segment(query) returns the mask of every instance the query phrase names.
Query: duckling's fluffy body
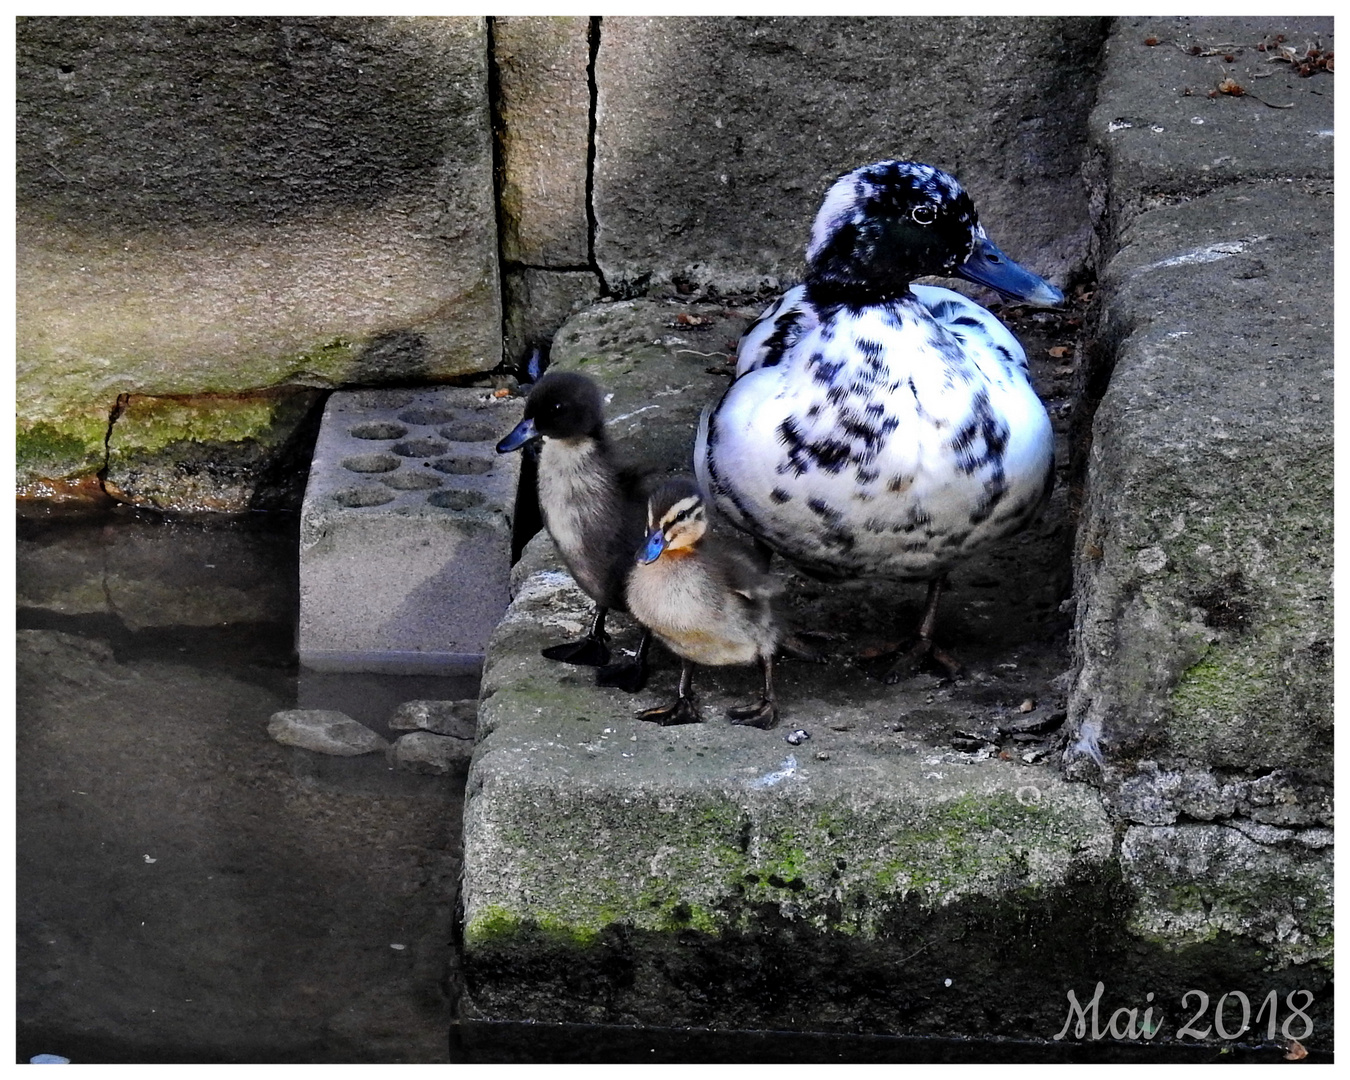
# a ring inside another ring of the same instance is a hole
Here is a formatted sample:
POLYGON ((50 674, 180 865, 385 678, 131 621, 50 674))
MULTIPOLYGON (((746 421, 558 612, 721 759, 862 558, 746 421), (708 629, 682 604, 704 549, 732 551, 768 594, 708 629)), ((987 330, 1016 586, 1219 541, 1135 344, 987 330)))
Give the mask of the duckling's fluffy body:
POLYGON ((598 604, 608 609, 625 610, 624 587, 629 565, 642 540, 642 504, 626 492, 605 443, 591 437, 545 438, 541 449, 538 473, 538 497, 544 524, 574 580, 598 604))
POLYGON ((609 609, 626 610, 625 587, 628 573, 643 538, 646 507, 644 475, 617 467, 605 437, 601 391, 591 378, 572 372, 548 372, 537 382, 526 401, 522 422, 497 444, 498 453, 508 453, 538 441, 537 494, 543 523, 572 577, 597 606, 587 637, 542 650, 545 658, 598 667, 597 684, 635 692, 645 684, 648 634, 642 635, 633 663, 610 664, 610 651, 604 625, 609 609))
POLYGON ((746 551, 708 536, 707 508, 701 492, 690 478, 675 478, 653 493, 648 506, 648 539, 629 575, 628 594, 629 611, 683 661, 675 703, 639 713, 639 718, 664 725, 700 722, 701 716, 691 697, 693 665, 721 666, 760 663, 764 688, 757 701, 727 710, 733 722, 761 728, 771 728, 779 718, 773 690, 773 657, 780 636, 770 600, 777 586, 746 551))
POLYGON ((771 579, 758 570, 749 554, 711 538, 704 538, 696 548, 670 549, 652 563, 635 565, 630 575, 627 594, 630 612, 677 655, 704 666, 748 665, 774 653, 780 637, 769 601, 775 590, 771 579))

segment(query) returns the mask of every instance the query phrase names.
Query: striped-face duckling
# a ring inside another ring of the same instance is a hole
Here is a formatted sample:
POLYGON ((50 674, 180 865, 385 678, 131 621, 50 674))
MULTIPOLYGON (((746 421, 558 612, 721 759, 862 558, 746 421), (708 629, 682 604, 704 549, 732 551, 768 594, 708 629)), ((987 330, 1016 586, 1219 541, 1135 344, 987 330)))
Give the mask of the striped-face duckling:
POLYGON ((597 604, 591 626, 584 639, 542 649, 544 658, 598 667, 597 684, 637 692, 645 683, 649 634, 644 631, 634 662, 613 664, 604 625, 608 610, 626 611, 624 588, 634 554, 643 542, 646 503, 641 494, 641 475, 618 467, 605 436, 601 390, 590 378, 572 372, 548 372, 537 382, 527 398, 522 421, 496 445, 499 453, 509 453, 537 440, 541 444, 538 461, 538 497, 543 523, 576 583, 597 604))
POLYGON ((677 478, 664 483, 649 499, 647 518, 648 535, 629 576, 627 590, 628 610, 683 661, 677 698, 673 705, 639 712, 638 717, 664 726, 699 722, 702 718, 690 695, 693 665, 721 666, 759 662, 763 676, 763 690, 759 700, 727 711, 733 722, 766 729, 777 723, 778 712, 772 686, 773 658, 781 634, 770 603, 776 584, 761 570, 750 553, 708 534, 707 508, 699 489, 690 478, 677 478))

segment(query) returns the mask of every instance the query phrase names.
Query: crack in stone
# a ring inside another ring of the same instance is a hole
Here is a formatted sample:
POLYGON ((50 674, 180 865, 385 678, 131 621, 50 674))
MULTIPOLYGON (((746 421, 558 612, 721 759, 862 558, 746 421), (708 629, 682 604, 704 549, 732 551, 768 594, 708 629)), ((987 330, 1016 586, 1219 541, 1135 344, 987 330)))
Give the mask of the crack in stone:
POLYGON ((588 249, 589 269, 595 273, 600 283, 601 295, 610 296, 610 290, 604 275, 599 266, 596 254, 597 221, 594 196, 595 174, 597 151, 598 84, 596 73, 596 63, 601 40, 602 16, 593 16, 590 21, 589 36, 589 58, 587 68, 589 95, 586 184, 585 197, 588 226, 588 249))

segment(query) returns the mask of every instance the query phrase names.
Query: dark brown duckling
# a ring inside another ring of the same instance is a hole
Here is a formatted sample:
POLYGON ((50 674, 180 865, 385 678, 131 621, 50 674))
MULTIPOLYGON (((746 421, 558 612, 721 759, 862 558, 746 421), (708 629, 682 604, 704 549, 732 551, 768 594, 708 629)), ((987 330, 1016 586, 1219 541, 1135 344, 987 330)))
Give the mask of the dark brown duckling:
POLYGON ((511 452, 540 439, 538 466, 538 499, 543 523, 576 583, 597 604, 591 626, 585 638, 542 650, 543 657, 568 663, 598 667, 597 684, 636 692, 644 686, 650 634, 644 630, 634 662, 612 664, 604 623, 609 610, 627 611, 624 592, 626 577, 644 537, 645 501, 640 474, 618 468, 606 439, 600 389, 590 378, 573 372, 549 372, 537 382, 526 401, 523 420, 496 445, 499 453, 511 452))

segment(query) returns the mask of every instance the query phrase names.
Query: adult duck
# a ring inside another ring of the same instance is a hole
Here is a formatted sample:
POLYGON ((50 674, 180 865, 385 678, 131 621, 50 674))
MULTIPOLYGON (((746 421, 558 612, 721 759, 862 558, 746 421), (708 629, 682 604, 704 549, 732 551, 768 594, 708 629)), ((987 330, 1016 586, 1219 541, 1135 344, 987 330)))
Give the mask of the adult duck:
POLYGON ((1025 353, 1011 333, 986 309, 952 290, 912 284, 920 275, 958 275, 1035 306, 1061 305, 1063 293, 1003 254, 985 234, 970 197, 952 175, 924 163, 882 161, 856 169, 834 182, 817 215, 807 247, 805 281, 770 306, 740 341, 735 379, 716 406, 703 416, 695 451, 695 470, 711 501, 730 521, 809 574, 829 579, 865 576, 929 582, 928 598, 915 647, 885 675, 891 683, 929 655, 955 674, 960 666, 932 642, 937 610, 948 572, 981 549, 1022 529, 1036 516, 1050 494, 1054 474, 1052 425, 1028 378, 1025 353))

